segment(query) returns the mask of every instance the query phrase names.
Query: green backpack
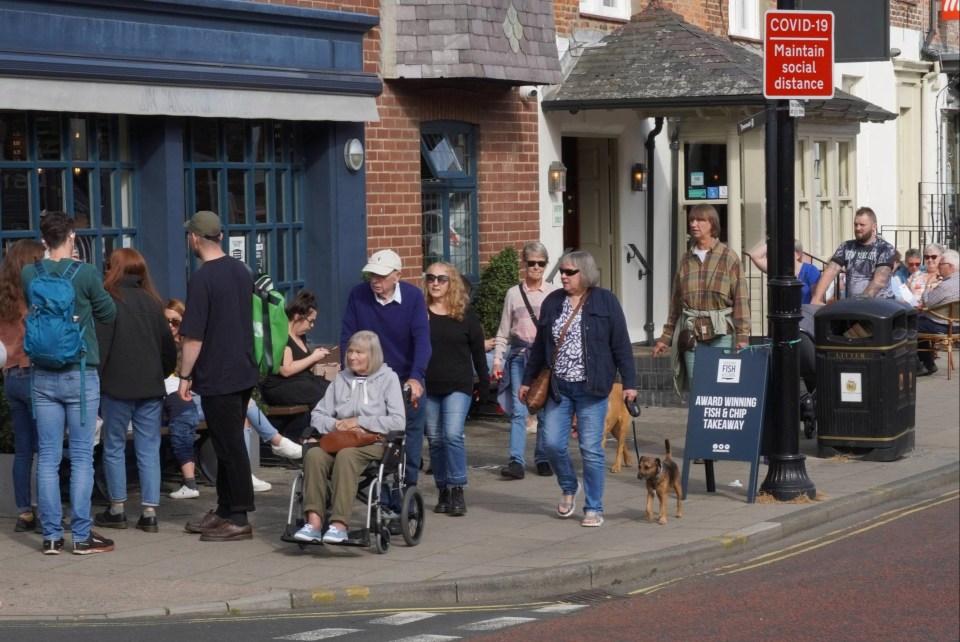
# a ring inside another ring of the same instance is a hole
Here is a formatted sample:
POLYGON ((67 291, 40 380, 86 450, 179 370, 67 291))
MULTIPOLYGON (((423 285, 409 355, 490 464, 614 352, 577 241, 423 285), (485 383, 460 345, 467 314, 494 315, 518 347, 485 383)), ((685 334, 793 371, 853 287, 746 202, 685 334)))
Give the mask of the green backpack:
POLYGON ((265 273, 255 279, 253 294, 254 355, 261 376, 278 373, 283 360, 284 351, 288 340, 288 320, 285 310, 285 299, 282 293, 273 289, 272 279, 265 273))

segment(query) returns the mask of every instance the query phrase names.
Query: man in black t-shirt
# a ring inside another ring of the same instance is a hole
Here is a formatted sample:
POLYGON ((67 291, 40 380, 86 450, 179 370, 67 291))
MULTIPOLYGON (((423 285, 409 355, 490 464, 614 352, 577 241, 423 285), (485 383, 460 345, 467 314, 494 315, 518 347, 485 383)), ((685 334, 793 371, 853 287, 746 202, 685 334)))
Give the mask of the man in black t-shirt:
POLYGON ((218 507, 200 518, 186 524, 186 531, 201 534, 201 541, 235 541, 253 538, 247 514, 255 508, 250 464, 244 440, 244 420, 251 393, 258 380, 258 373, 253 354, 252 294, 253 282, 249 269, 241 262, 225 254, 222 248, 222 235, 219 217, 214 212, 198 211, 185 225, 191 250, 204 263, 189 281, 185 312, 179 331, 182 338, 182 359, 178 394, 185 401, 191 401, 191 390, 201 395, 201 404, 218 461, 216 486, 218 498, 218 507))
POLYGON ((840 245, 823 272, 813 292, 811 303, 817 305, 824 305, 824 296, 829 286, 836 278, 844 267, 846 271, 846 297, 872 297, 893 299, 897 297, 892 288, 890 278, 892 273, 895 248, 877 235, 877 220, 875 212, 870 207, 862 207, 857 210, 854 220, 854 229, 855 239, 846 241, 840 245))

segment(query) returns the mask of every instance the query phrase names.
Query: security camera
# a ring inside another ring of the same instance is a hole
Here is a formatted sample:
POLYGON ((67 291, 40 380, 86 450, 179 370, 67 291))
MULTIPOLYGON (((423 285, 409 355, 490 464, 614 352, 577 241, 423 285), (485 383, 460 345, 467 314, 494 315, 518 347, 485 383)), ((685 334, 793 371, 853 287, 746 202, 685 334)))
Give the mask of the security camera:
POLYGON ((535 86, 521 86, 519 89, 519 93, 520 97, 523 102, 528 102, 537 98, 538 94, 538 88, 535 86))

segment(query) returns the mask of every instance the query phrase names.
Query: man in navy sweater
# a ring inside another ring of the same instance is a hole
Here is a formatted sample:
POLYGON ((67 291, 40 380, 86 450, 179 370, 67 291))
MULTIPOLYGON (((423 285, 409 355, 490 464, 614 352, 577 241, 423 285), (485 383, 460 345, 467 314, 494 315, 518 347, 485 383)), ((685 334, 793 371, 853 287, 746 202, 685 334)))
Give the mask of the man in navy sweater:
POLYGON ((419 288, 401 281, 402 262, 398 254, 392 250, 382 250, 373 254, 363 270, 367 282, 357 285, 349 294, 342 323, 340 346, 340 355, 345 358, 347 343, 353 334, 362 330, 374 331, 380 339, 385 361, 397 374, 403 387, 409 386, 411 390, 411 402, 406 405, 406 484, 416 484, 421 463, 425 420, 424 404, 418 402, 425 395, 424 377, 431 354, 430 330, 426 302, 419 288))

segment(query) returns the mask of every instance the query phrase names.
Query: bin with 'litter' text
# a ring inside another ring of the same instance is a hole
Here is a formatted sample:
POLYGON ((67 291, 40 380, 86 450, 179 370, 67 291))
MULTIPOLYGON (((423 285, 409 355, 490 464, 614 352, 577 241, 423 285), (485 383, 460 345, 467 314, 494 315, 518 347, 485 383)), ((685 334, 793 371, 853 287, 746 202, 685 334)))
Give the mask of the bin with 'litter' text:
POLYGON ((915 441, 916 371, 916 313, 912 308, 892 300, 868 298, 842 300, 822 308, 815 314, 818 442, 818 455, 822 457, 846 454, 873 461, 892 461, 913 449, 915 441))

